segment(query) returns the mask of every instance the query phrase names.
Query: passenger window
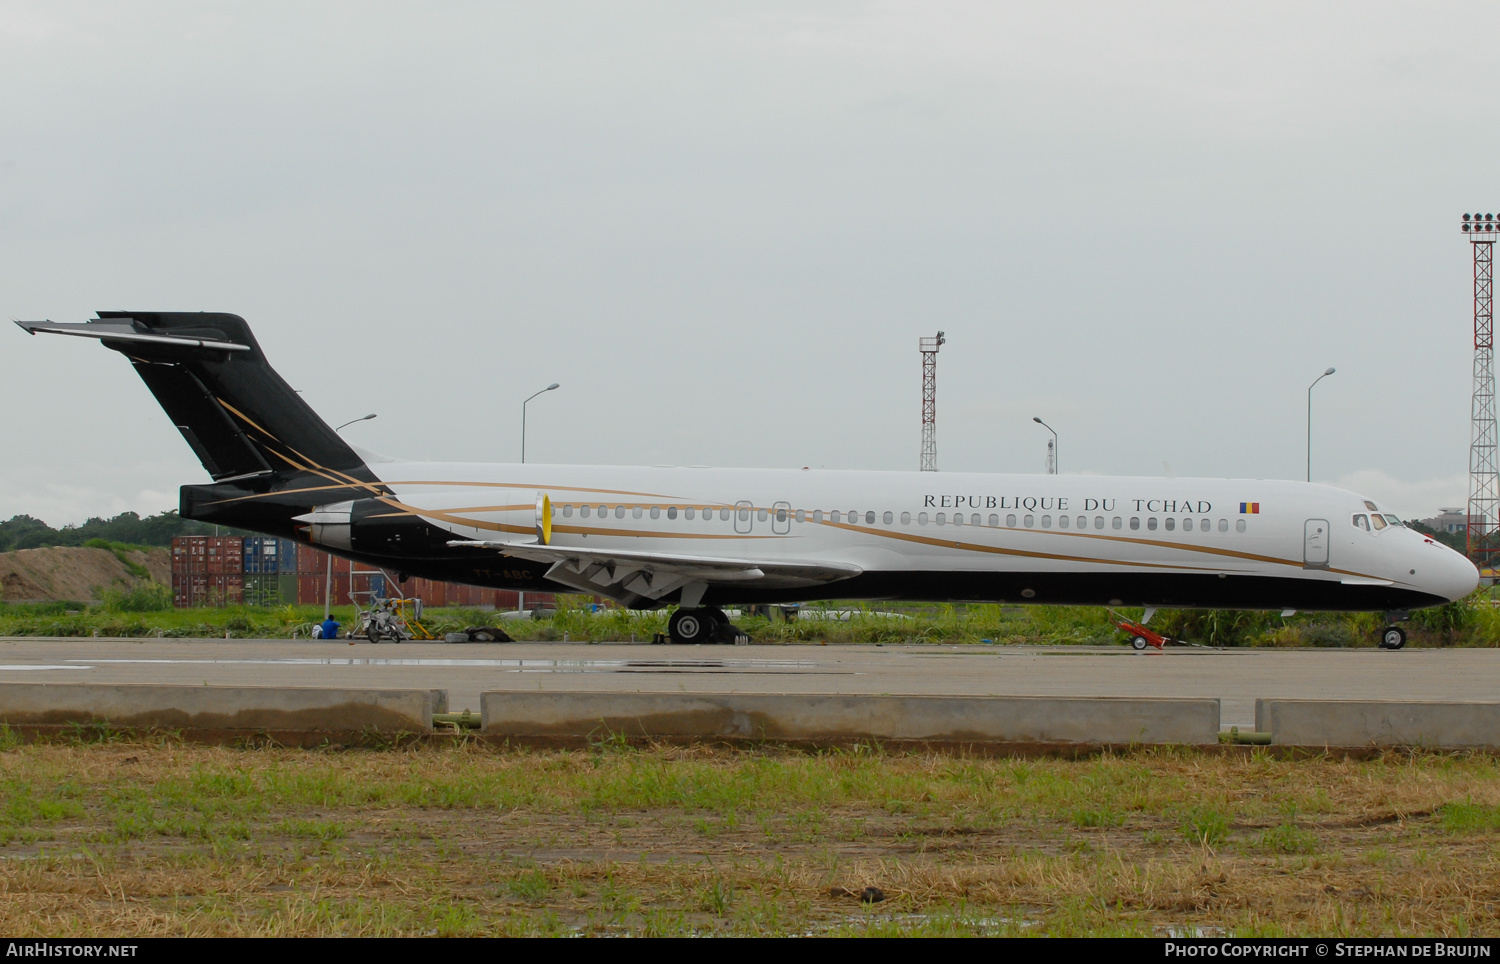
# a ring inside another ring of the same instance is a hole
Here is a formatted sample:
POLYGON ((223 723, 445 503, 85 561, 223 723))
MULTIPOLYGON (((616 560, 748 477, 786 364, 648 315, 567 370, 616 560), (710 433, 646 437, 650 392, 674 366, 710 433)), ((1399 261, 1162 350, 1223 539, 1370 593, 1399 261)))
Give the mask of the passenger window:
POLYGON ((923 512, 918 514, 917 520, 919 525, 927 525, 929 520, 927 513, 923 512))
POLYGON ((622 520, 625 516, 626 509, 624 505, 615 506, 615 517, 622 520))
POLYGON ((904 511, 901 515, 900 520, 902 525, 909 525, 912 520, 911 514, 907 511, 904 511))
POLYGON ((1076 521, 1078 529, 1086 529, 1088 526, 1088 521, 1086 516, 1079 516, 1076 521))
POLYGON ((583 518, 589 518, 591 510, 589 505, 584 505, 580 507, 580 516, 583 518))
POLYGON ((867 510, 865 517, 866 524, 871 525, 875 524, 876 513, 872 510, 867 510))
POLYGON ((767 509, 762 508, 757 510, 756 516, 758 521, 767 521, 769 514, 767 509))
POLYGON ((563 506, 563 516, 566 518, 571 518, 573 514, 573 508, 570 504, 563 506))
POLYGON ((882 520, 883 524, 888 525, 892 525, 894 521, 894 517, 892 511, 886 511, 883 513, 882 520))
POLYGON ((857 510, 849 510, 848 515, 847 513, 848 522, 852 524, 857 524, 859 521, 859 514, 857 510))
POLYGON ((608 512, 608 507, 601 504, 598 508, 598 513, 601 518, 607 517, 608 512))
POLYGON ((690 506, 685 508, 684 513, 685 519, 690 520, 695 519, 696 515, 695 508, 690 506))
POLYGON ((1047 529, 1051 527, 1051 515, 1043 515, 1041 518, 1041 528, 1047 529))
POLYGON ((991 527, 999 527, 999 518, 998 514, 990 514, 988 521, 988 525, 991 527))
POLYGON ((731 514, 731 510, 727 507, 722 507, 719 511, 719 517, 721 521, 729 521, 731 514))
POLYGON ((1370 519, 1374 527, 1377 531, 1385 528, 1387 524, 1383 517, 1378 513, 1372 513, 1370 519))
POLYGON ((1031 515, 1026 515, 1023 520, 1024 527, 1031 528, 1034 526, 1034 517, 1031 515))
POLYGON ((737 516, 737 521, 742 522, 746 522, 750 520, 750 509, 747 507, 738 507, 736 512, 737 516))
POLYGON ((667 508, 667 518, 670 520, 674 520, 677 518, 678 510, 676 506, 672 506, 667 508))
POLYGON ((1140 530, 1140 522, 1139 517, 1131 517, 1129 524, 1129 528, 1132 530, 1140 530))
MULTIPOLYGON (((1069 528, 1069 517, 1063 515, 1059 516, 1058 523, 1059 528, 1064 529, 1069 528)), ((1044 526, 1045 522, 1046 517, 1044 517, 1044 526)))
POLYGON ((649 512, 651 520, 659 519, 661 510, 659 506, 651 506, 649 512))
POLYGON ((1149 530, 1157 530, 1157 520, 1154 516, 1147 519, 1146 528, 1149 530))
POLYGON ((954 513, 952 523, 957 526, 962 526, 964 523, 964 517, 962 513, 954 513))
POLYGON ((776 511, 776 521, 781 522, 787 521, 787 512, 785 508, 778 508, 776 511))
POLYGON ((1183 521, 1182 527, 1184 531, 1193 531, 1193 518, 1185 518, 1183 521))
POLYGON ((840 510, 833 510, 831 514, 831 521, 834 523, 840 523, 842 519, 842 515, 840 510))
POLYGON ((1006 517, 1006 526, 1011 527, 1015 527, 1017 524, 1017 518, 1015 514, 1008 514, 1006 517))
POLYGON ((1097 530, 1103 530, 1105 527, 1105 519, 1101 516, 1097 516, 1094 521, 1094 528, 1097 530))
POLYGON ((823 514, 822 510, 814 510, 812 516, 813 522, 818 523, 823 522, 823 514))
POLYGON ((795 511, 795 520, 799 523, 805 522, 805 510, 799 509, 795 511))
POLYGON ((643 514, 643 508, 638 505, 633 507, 632 512, 632 517, 638 520, 642 518, 643 514))
POLYGON ((1175 519, 1169 517, 1164 520, 1165 528, 1168 531, 1173 531, 1175 528, 1175 519))
POLYGON ((1370 531, 1370 527, 1368 519, 1364 514, 1355 514, 1352 519, 1353 525, 1366 531, 1370 531))
POLYGON ((1218 529, 1221 533, 1228 531, 1228 520, 1221 518, 1218 522, 1218 529))
POLYGON ((1237 519, 1235 525, 1236 532, 1243 533, 1246 531, 1246 520, 1242 519, 1237 519))
POLYGON ((1119 531, 1122 527, 1123 521, 1121 517, 1113 517, 1111 521, 1112 528, 1119 531))
POLYGON ((942 526, 946 524, 946 514, 941 512, 936 514, 935 519, 935 525, 942 526))

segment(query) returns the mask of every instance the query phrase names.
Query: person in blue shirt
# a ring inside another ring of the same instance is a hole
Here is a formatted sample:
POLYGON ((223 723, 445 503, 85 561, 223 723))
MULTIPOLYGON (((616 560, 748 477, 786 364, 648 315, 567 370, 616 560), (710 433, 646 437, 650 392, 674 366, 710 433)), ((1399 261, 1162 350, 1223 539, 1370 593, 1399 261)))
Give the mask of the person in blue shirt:
POLYGON ((337 639, 340 627, 340 623, 335 620, 330 616, 321 623, 321 638, 326 639, 337 639))

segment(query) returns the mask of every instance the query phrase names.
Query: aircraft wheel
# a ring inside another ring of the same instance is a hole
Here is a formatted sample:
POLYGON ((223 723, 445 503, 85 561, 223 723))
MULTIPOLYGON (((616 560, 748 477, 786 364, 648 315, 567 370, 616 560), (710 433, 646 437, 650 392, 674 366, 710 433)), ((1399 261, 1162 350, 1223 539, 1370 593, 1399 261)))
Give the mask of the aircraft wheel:
POLYGON ((1399 650, 1403 648, 1407 640, 1406 632, 1398 626, 1390 626, 1383 631, 1379 647, 1390 650, 1399 650))
POLYGON ((1131 644, 1132 648, 1137 651, 1143 651, 1149 646, 1149 641, 1143 636, 1138 635, 1131 639, 1131 644))
POLYGON ((678 609, 668 620, 668 632, 673 644, 699 644, 711 641, 717 624, 710 611, 702 609, 678 609))

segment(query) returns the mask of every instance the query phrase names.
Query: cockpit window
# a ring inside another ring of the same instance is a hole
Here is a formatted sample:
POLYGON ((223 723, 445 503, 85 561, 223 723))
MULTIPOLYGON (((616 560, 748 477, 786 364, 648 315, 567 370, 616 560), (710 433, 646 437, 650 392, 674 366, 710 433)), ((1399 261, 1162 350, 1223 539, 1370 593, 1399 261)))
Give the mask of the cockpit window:
POLYGON ((1383 517, 1377 513, 1372 513, 1370 518, 1376 530, 1384 529, 1387 525, 1387 524, 1383 517))
POLYGON ((1367 516, 1363 514, 1355 514, 1352 519, 1354 525, 1367 531, 1370 529, 1369 522, 1367 516))
POLYGON ((1401 520, 1396 515, 1387 513, 1383 515, 1387 522, 1394 526, 1398 526, 1402 525, 1401 520))
POLYGON ((1365 500, 1364 503, 1365 507, 1372 512, 1378 511, 1377 507, 1372 501, 1365 500))

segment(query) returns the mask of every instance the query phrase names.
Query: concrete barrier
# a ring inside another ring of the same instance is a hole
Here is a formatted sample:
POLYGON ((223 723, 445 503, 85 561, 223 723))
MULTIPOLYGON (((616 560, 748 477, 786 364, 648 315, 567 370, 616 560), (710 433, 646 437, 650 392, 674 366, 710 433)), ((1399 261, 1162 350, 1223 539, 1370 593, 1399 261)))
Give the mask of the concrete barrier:
POLYGON ((1416 746, 1436 748, 1500 748, 1500 703, 1452 702, 1257 699, 1256 704, 1256 731, 1270 732, 1272 745, 1324 747, 1416 746))
POLYGON ((274 732, 318 731, 323 732, 432 732, 432 713, 447 711, 446 690, 303 688, 244 686, 197 686, 61 683, 0 683, 0 722, 17 726, 55 726, 104 723, 120 728, 274 732))
POLYGON ((1213 744, 1218 740, 1220 709, 1217 699, 1178 699, 722 694, 645 694, 530 692, 488 692, 481 695, 482 731, 486 736, 578 741, 610 735, 671 739, 738 740, 768 739, 795 742, 836 742, 857 739, 964 743, 1213 744))

